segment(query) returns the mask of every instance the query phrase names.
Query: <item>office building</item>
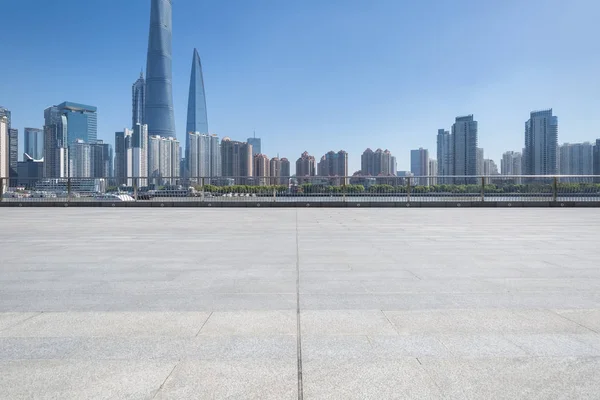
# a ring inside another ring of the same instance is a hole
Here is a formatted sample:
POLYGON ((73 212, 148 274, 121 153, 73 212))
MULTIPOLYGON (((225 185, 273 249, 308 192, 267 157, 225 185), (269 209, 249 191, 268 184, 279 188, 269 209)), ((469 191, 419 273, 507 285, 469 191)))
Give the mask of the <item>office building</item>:
POLYGON ((9 153, 8 130, 8 118, 5 116, 0 116, 0 178, 2 178, 2 187, 0 187, 3 192, 8 186, 8 181, 5 179, 9 177, 9 153))
POLYGON ((16 186, 17 181, 16 180, 18 173, 17 169, 18 165, 18 140, 19 136, 18 134, 18 130, 13 128, 9 128, 8 131, 9 155, 9 166, 10 186, 12 187, 16 186))
POLYGON ((311 177, 316 176, 316 161, 314 156, 309 155, 309 153, 305 151, 296 162, 296 175, 298 178, 305 177, 311 177))
POLYGON ((438 169, 437 160, 435 159, 429 159, 429 168, 430 182, 429 180, 430 185, 437 185, 438 183, 437 177, 438 173, 438 169))
POLYGON ((552 109, 530 112, 530 118, 525 125, 525 149, 523 155, 523 171, 524 175, 555 175, 558 171, 558 118, 553 115, 552 109))
POLYGON ((145 122, 148 126, 149 136, 176 137, 172 89, 172 0, 151 0, 151 9, 149 35, 147 58, 145 105, 145 122))
POLYGON ((180 177, 180 163, 181 159, 180 150, 180 142, 174 138, 167 138, 155 135, 148 138, 148 164, 147 168, 148 174, 152 178, 148 184, 162 185, 160 184, 176 184, 180 177))
POLYGON ((58 112, 66 117, 68 125, 67 128, 67 144, 73 143, 77 140, 81 140, 87 143, 95 143, 97 139, 97 107, 71 102, 63 102, 57 106, 58 112))
MULTIPOLYGON (((187 120, 186 127, 186 148, 185 152, 186 168, 186 175, 196 178, 199 177, 211 176, 213 174, 208 174, 210 168, 206 168, 202 169, 203 174, 199 174, 198 155, 209 150, 205 149, 198 153, 198 146, 203 144, 196 143, 193 150, 192 147, 190 133, 205 135, 209 135, 206 100, 201 61, 197 49, 194 49, 192 62, 188 100, 187 120)), ((204 162, 209 162, 206 157, 200 156, 204 162)), ((199 139, 201 142, 205 139, 199 139)), ((193 139, 198 139, 194 136, 193 139)))
POLYGON ((145 116, 146 85, 142 70, 139 78, 132 86, 132 127, 134 127, 138 124, 144 124, 145 116))
POLYGON ((111 178, 113 174, 113 150, 111 145, 100 140, 97 140, 95 144, 90 144, 91 156, 91 176, 94 178, 111 178))
POLYGON ((74 178, 91 178, 91 147, 89 143, 87 143, 80 139, 77 139, 69 145, 69 177, 74 178))
POLYGON ((44 178, 65 178, 69 176, 68 136, 68 127, 67 116, 56 106, 48 107, 44 112, 45 123, 44 126, 44 178))
MULTIPOLYGON (((453 175, 453 158, 452 135, 449 131, 439 128, 437 138, 437 175, 440 177, 453 175)), ((448 184, 452 181, 440 178, 439 182, 441 183, 448 184)))
POLYGON ((369 148, 361 155, 361 174, 364 176, 395 176, 395 172, 397 169, 396 162, 396 158, 392 156, 389 150, 378 149, 374 152, 369 148))
POLYGON ((484 175, 484 149, 482 148, 477 148, 477 162, 476 175, 479 176, 484 175))
POLYGON ((28 154, 24 154, 24 161, 18 162, 17 170, 18 172, 17 185, 29 188, 34 187, 39 180, 43 179, 44 170, 43 165, 43 160, 38 160, 34 159, 30 156, 28 154))
MULTIPOLYGON (((453 156, 452 174, 455 176, 476 176, 478 167, 477 158, 478 160, 478 123, 474 119, 473 115, 469 115, 456 118, 452 128, 451 152, 453 156)), ((477 180, 473 178, 469 179, 454 178, 454 183, 473 183, 477 180)))
POLYGON ((42 129, 32 128, 24 128, 24 153, 28 155, 30 158, 24 157, 24 160, 28 160, 31 159, 35 160, 39 160, 43 159, 44 155, 44 133, 42 129))
POLYGON ((594 146, 589 142, 585 142, 583 143, 576 143, 572 144, 568 143, 559 146, 558 156, 559 160, 558 162, 559 174, 564 175, 593 175, 593 150, 594 146))
POLYGON ((129 173, 131 170, 129 166, 128 149, 132 148, 131 147, 132 131, 128 129, 125 129, 121 132, 115 132, 114 166, 114 175, 117 185, 124 185, 128 184, 127 178, 130 177, 129 173))
POLYGON ((262 151, 261 140, 260 138, 256 138, 256 136, 252 137, 254 138, 248 138, 247 141, 248 144, 252 145, 253 153, 253 157, 258 154, 261 154, 262 151))
POLYGON ((281 158, 281 183, 287 185, 289 184, 289 180, 291 176, 291 165, 290 161, 286 158, 281 158))
POLYGON ((127 175, 134 179, 132 183, 140 187, 144 187, 148 185, 146 177, 150 176, 148 167, 149 159, 149 146, 148 125, 136 124, 132 133, 127 150, 127 175))
POLYGON ((415 177, 414 184, 416 185, 425 186, 429 185, 429 178, 430 173, 429 166, 429 153, 427 149, 420 148, 416 150, 411 150, 411 172, 415 177))
POLYGON ((595 181, 600 181, 600 144, 600 139, 597 139, 593 150, 593 175, 598 176, 599 178, 596 178, 595 181))
MULTIPOLYGON (((198 133, 188 133, 187 141, 189 145, 189 150, 186 161, 187 166, 189 173, 189 179, 191 183, 202 184, 202 178, 213 178, 221 176, 221 155, 220 144, 218 136, 198 133)), ((205 181, 206 185, 210 182, 205 181)))
POLYGON ((253 159, 254 164, 253 167, 253 176, 256 178, 254 182, 259 185, 264 186, 270 184, 270 160, 266 155, 262 154, 256 154, 253 159))
POLYGON ((252 154, 253 150, 251 145, 245 142, 232 141, 230 138, 226 137, 221 140, 221 176, 234 178, 235 184, 245 184, 251 181, 248 178, 253 176, 253 159, 252 154))

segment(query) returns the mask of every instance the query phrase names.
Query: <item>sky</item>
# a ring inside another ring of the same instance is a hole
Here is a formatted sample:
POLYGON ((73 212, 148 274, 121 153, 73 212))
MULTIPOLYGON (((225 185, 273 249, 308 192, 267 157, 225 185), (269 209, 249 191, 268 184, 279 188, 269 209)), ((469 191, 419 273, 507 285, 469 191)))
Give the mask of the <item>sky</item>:
MULTIPOLYGON (((600 42, 596 25, 600 17, 600 3, 596 0, 308 0, 173 0, 173 88, 177 135, 184 139, 189 81, 194 47, 202 58, 210 132, 242 141, 256 133, 262 140, 262 152, 271 157, 279 155, 294 162, 305 149, 318 159, 329 150, 348 150, 350 175, 360 168, 360 156, 367 147, 389 149, 398 159, 398 170, 410 170, 410 150, 423 147, 435 158, 437 128, 450 129, 456 116, 473 114, 479 123, 479 145, 498 165, 503 151, 523 149, 524 124, 532 110, 552 108, 559 119, 559 142, 595 141, 600 135, 600 42)), ((129 126, 131 119, 131 86, 145 67, 150 7, 150 0, 28 0, 2 1, 0 84, 0 104, 12 110, 12 125, 22 134, 24 127, 43 127, 43 109, 67 100, 98 106, 98 138, 114 144, 114 132, 129 126)))

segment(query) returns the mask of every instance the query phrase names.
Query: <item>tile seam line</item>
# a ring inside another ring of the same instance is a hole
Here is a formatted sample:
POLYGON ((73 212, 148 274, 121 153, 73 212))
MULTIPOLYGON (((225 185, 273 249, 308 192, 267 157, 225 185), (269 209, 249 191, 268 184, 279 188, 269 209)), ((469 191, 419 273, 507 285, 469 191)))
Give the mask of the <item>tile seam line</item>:
POLYGON ((200 334, 203 328, 205 327, 209 320, 212 316, 214 312, 215 311, 211 311, 209 315, 204 322, 198 331, 195 336, 197 338, 200 334))
POLYGON ((12 325, 6 327, 2 329, 0 329, 0 332, 3 331, 11 329, 24 323, 45 313, 42 310, 34 315, 33 315, 12 325))
POLYGON ((164 386, 175 370, 179 364, 180 360, 174 365, 174 366, 167 376, 161 384, 152 398, 153 399, 155 399, 164 387, 164 386))
POLYGON ((600 335, 600 332, 599 332, 594 329, 580 323, 569 318, 554 310, 550 309, 547 310, 565 320, 575 324, 596 334, 600 335))
POLYGON ((303 400, 303 382, 302 359, 302 349, 301 326, 300 294, 300 264, 299 243, 298 220, 298 211, 296 208, 295 219, 296 252, 296 305, 297 327, 297 356, 298 400, 303 400))

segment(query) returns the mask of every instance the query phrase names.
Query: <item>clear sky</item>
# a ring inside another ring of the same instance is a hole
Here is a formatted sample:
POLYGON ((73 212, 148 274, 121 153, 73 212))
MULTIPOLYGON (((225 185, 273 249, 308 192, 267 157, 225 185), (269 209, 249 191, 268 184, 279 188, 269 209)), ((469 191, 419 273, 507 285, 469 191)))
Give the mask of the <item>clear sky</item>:
MULTIPOLYGON (((523 148, 524 125, 530 111, 552 107, 559 118, 559 142, 592 141, 600 137, 600 43, 598 29, 600 2, 596 0, 289 0, 174 0, 173 69, 175 114, 178 137, 184 137, 189 79, 194 46, 201 52, 211 132, 243 141, 255 131, 263 141, 263 153, 296 159, 305 149, 318 158, 327 151, 344 149, 350 153, 350 173, 360 168, 360 155, 366 147, 388 149, 398 157, 398 169, 410 169, 410 149, 425 147, 434 158, 437 128, 449 128, 457 115, 474 114, 479 123, 479 142, 487 157, 499 162, 502 152, 523 148)), ((113 144, 115 132, 129 126, 131 118, 131 86, 145 67, 150 0, 21 0, 2 2, 0 69, 0 104, 12 110, 14 128, 43 127, 43 109, 66 100, 98 106, 98 137, 113 144)))

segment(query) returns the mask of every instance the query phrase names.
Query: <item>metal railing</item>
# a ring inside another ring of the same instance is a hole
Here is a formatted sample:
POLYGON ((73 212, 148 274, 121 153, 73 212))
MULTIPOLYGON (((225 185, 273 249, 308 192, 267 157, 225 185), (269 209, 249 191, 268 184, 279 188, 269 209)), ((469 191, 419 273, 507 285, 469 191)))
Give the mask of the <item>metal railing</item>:
POLYGON ((496 176, 478 176, 366 177, 362 176, 344 177, 202 177, 184 179, 176 177, 84 178, 43 178, 33 179, 17 178, 15 187, 15 178, 0 178, 0 202, 7 203, 16 202, 21 204, 38 202, 67 203, 175 202, 230 203, 234 202, 321 203, 407 203, 475 203, 564 202, 600 202, 600 176, 496 176))

